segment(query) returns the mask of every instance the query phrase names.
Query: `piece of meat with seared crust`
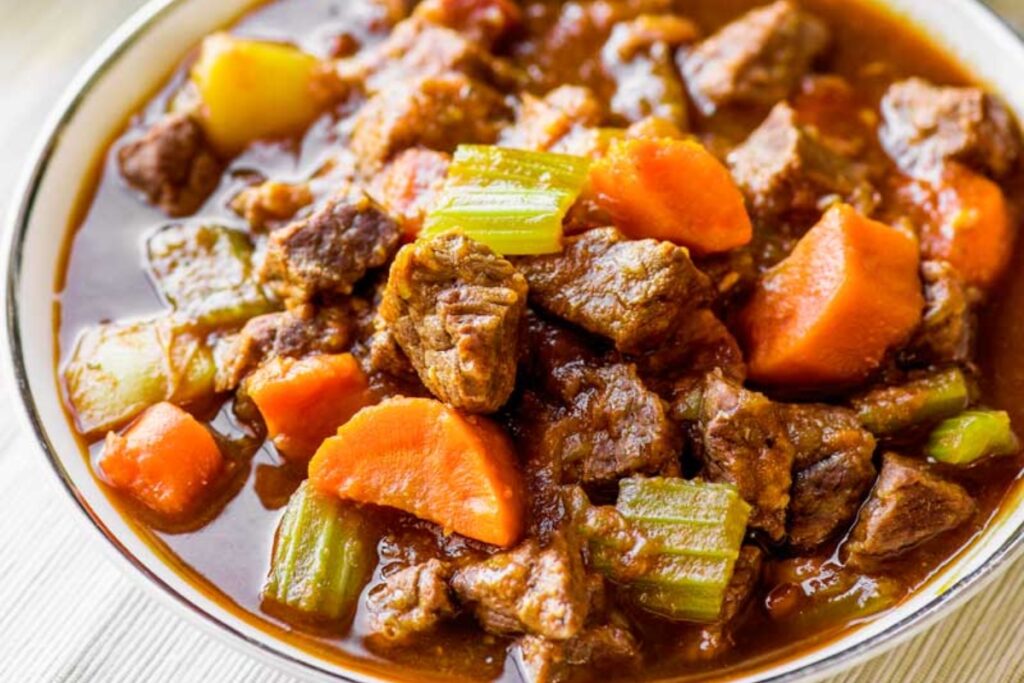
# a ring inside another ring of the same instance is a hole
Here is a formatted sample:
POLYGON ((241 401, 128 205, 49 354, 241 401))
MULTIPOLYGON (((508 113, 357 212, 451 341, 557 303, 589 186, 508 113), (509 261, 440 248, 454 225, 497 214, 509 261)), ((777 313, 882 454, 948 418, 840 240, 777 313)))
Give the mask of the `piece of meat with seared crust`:
POLYGON ((972 302, 979 295, 973 294, 952 265, 945 261, 926 261, 920 266, 926 304, 921 325, 909 346, 910 354, 932 364, 966 363, 972 356, 976 318, 972 302))
POLYGON ((790 439, 796 450, 789 514, 789 545, 800 551, 812 551, 844 529, 851 523, 875 479, 876 472, 872 460, 876 444, 874 436, 862 428, 854 412, 844 408, 822 405, 790 405, 783 408, 783 418, 790 439))
POLYGON ((348 295, 369 270, 386 265, 398 247, 400 228, 376 203, 363 193, 357 192, 348 196, 331 198, 325 206, 307 218, 271 233, 260 275, 261 279, 291 306, 309 302, 321 293, 348 295))
POLYGON ((476 413, 494 412, 505 403, 514 388, 519 331, 527 299, 527 282, 508 261, 494 253, 490 248, 457 232, 449 232, 427 240, 422 240, 403 248, 393 262, 379 312, 427 388, 439 398, 454 407, 476 413))
POLYGON ((477 43, 489 48, 518 28, 522 21, 522 12, 514 0, 423 0, 416 7, 413 13, 413 17, 449 28, 477 43))
POLYGON ((975 87, 940 87, 920 78, 912 78, 892 84, 880 104, 883 121, 879 134, 883 146, 900 168, 910 175, 930 179, 940 177, 946 160, 955 160, 996 177, 1003 177, 1016 167, 1021 148, 1019 132, 1010 112, 998 98, 975 87))
POLYGON ((216 368, 215 388, 219 392, 231 390, 237 387, 245 376, 265 361, 277 356, 298 357, 320 353, 338 353, 348 348, 354 336, 354 323, 347 311, 338 307, 323 307, 316 311, 311 305, 292 310, 262 315, 249 319, 239 333, 222 339, 215 348, 216 368))
POLYGON ((710 282, 693 264, 686 249, 671 244, 650 239, 629 240, 614 228, 595 229, 566 239, 563 251, 557 254, 516 258, 515 263, 530 284, 530 300, 541 308, 591 332, 612 339, 620 351, 636 352, 657 346, 668 338, 687 314, 705 306, 712 298, 710 282))
POLYGON ((511 550, 499 553, 479 562, 471 563, 456 570, 450 583, 460 601, 471 609, 485 630, 499 635, 528 634, 556 640, 567 640, 577 635, 583 627, 588 614, 590 597, 580 549, 576 540, 564 532, 553 535, 546 547, 532 537, 511 550))
POLYGON ((613 669, 617 671, 629 670, 640 665, 642 657, 640 645, 626 623, 610 622, 588 627, 575 637, 565 641, 555 641, 537 636, 525 636, 518 641, 515 655, 518 669, 528 683, 567 683, 573 680, 574 671, 581 667, 589 667, 593 670, 613 669))
POLYGON ((455 615, 455 608, 450 597, 448 583, 451 572, 450 565, 437 559, 430 559, 424 562, 406 567, 385 577, 384 582, 371 589, 367 596, 368 625, 371 636, 381 638, 390 643, 402 644, 410 642, 418 635, 429 632, 439 623, 455 615))
POLYGON ((728 161, 733 176, 754 212, 765 217, 774 217, 791 211, 820 212, 831 202, 842 200, 853 205, 866 215, 870 215, 878 201, 875 190, 867 179, 866 168, 832 149, 817 134, 814 129, 798 123, 796 112, 788 103, 777 104, 768 117, 743 144, 730 153, 728 161))
POLYGON ((602 106, 595 94, 587 87, 575 85, 563 85, 540 97, 524 92, 513 124, 501 132, 501 144, 511 148, 542 151, 549 150, 571 133, 590 128, 599 124, 602 118, 602 106))
POLYGON ((705 115, 712 115, 720 108, 730 105, 751 105, 772 106, 789 95, 815 59, 829 44, 830 34, 826 25, 814 16, 802 11, 790 0, 779 0, 771 4, 752 10, 705 40, 690 52, 680 55, 680 66, 694 101, 705 115))
POLYGON ((124 144, 116 153, 122 176, 129 185, 144 194, 148 200, 173 217, 187 216, 196 212, 219 184, 222 165, 209 145, 200 124, 187 114, 170 114, 151 126, 142 137, 124 144))
POLYGON ((754 507, 749 522, 750 527, 763 530, 775 541, 781 540, 786 534, 786 515, 789 504, 795 449, 788 436, 779 405, 758 393, 744 389, 741 384, 725 378, 717 369, 705 378, 698 422, 699 447, 703 460, 703 476, 710 481, 734 484, 743 498, 754 507))
POLYGON ((884 455, 881 472, 867 502, 862 508, 845 548, 855 560, 892 558, 940 534, 960 526, 973 517, 977 510, 976 502, 961 486, 943 479, 931 471, 927 463, 888 452, 884 455))

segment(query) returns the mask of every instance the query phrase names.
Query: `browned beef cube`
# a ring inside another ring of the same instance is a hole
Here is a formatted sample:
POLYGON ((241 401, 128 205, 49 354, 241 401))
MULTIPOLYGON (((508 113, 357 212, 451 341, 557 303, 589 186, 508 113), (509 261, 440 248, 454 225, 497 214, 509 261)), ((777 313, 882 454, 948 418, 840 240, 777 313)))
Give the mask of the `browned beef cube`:
POLYGON ((222 165, 208 144, 200 125, 190 116, 183 114, 172 114, 153 125, 142 137, 126 144, 118 150, 118 160, 122 175, 128 184, 143 193, 148 200, 170 215, 176 217, 190 215, 197 211, 219 184, 222 165))
POLYGON ((602 61, 604 70, 617 87, 610 101, 611 112, 627 122, 633 123, 654 116, 670 121, 683 131, 688 127, 686 95, 674 62, 674 51, 680 45, 694 41, 700 35, 697 27, 690 21, 674 15, 643 15, 633 20, 616 24, 602 50, 602 61))
POLYGON ((590 594, 579 547, 576 541, 563 534, 556 534, 545 548, 535 539, 529 539, 512 550, 496 554, 482 561, 469 564, 457 570, 451 579, 451 585, 461 602, 469 606, 483 627, 490 632, 503 635, 524 633, 557 640, 566 640, 580 633, 588 614, 590 594))
POLYGON ((368 593, 366 601, 369 631, 372 635, 394 643, 407 643, 419 634, 429 632, 442 620, 454 616, 455 610, 449 595, 448 580, 451 571, 448 565, 435 558, 407 567, 388 576, 368 593))
POLYGON ((379 312, 424 383, 437 397, 455 407, 472 412, 494 412, 505 403, 514 388, 519 330, 527 299, 527 283, 508 261, 495 254, 491 249, 458 233, 449 233, 405 246, 393 263, 379 312))
POLYGON ((711 481, 733 483, 747 502, 753 506, 749 526, 765 531, 774 540, 782 540, 786 531, 786 515, 789 502, 795 449, 788 436, 779 406, 760 394, 744 389, 740 384, 725 378, 719 370, 706 377, 700 411, 699 430, 704 467, 703 476, 711 481))
POLYGON ((881 472, 868 500, 861 511, 846 547, 853 557, 888 558, 897 555, 944 532, 962 525, 975 514, 977 507, 973 499, 961 486, 943 479, 931 472, 926 462, 890 453, 884 456, 881 472))
POLYGON ((516 259, 516 264, 529 283, 531 300, 538 306, 589 331, 612 339, 620 350, 630 352, 653 347, 667 339, 686 315, 706 305, 711 299, 710 280, 695 268, 686 250, 670 243, 651 240, 629 240, 612 227, 590 231, 567 239, 562 253, 516 259))
POLYGON ((786 407, 783 414, 788 434, 796 449, 789 515, 789 545, 801 551, 812 551, 852 522, 861 503, 870 489, 876 474, 872 459, 876 444, 873 436, 862 428, 854 413, 848 409, 823 405, 792 405, 786 407))
POLYGON ((273 232, 270 237, 260 277, 291 305, 311 301, 318 293, 351 294, 354 285, 364 277, 368 270, 386 265, 398 247, 400 228, 377 204, 363 193, 353 197, 332 199, 321 209, 309 217, 273 232))
POLYGON ((731 650, 733 646, 733 635, 738 626, 739 617, 750 602, 759 583, 764 561, 764 552, 756 546, 744 545, 741 550, 735 565, 733 576, 725 592, 721 614, 715 623, 689 630, 684 633, 683 656, 689 661, 695 662, 712 660, 731 650))
POLYGON ((241 190, 231 201, 231 208, 246 220, 253 230, 262 231, 270 227, 293 219, 299 211, 313 202, 314 197, 307 182, 292 184, 276 181, 267 181, 241 190))
POLYGON ((215 355, 217 359, 216 391, 226 391, 236 388, 245 376, 266 360, 277 356, 296 357, 319 353, 337 353, 345 350, 353 339, 353 322, 347 311, 337 307, 326 307, 316 311, 311 307, 302 307, 295 310, 262 315, 250 319, 238 334, 227 338, 217 345, 215 355))
POLYGON ((1014 168, 1020 153, 1019 134, 1011 114, 1000 100, 976 88, 939 87, 918 77, 892 84, 881 101, 883 123, 879 136, 887 152, 904 171, 915 176, 928 178, 940 174, 945 160, 956 160, 998 177, 1006 174, 1014 168))
POLYGON ((462 143, 493 143, 511 113, 501 95, 489 86, 460 73, 450 72, 441 75, 421 77, 395 83, 372 97, 362 108, 355 119, 351 145, 361 167, 368 172, 375 171, 397 153, 411 147, 420 146, 439 151, 451 152, 462 143))
POLYGON ((636 639, 625 623, 608 623, 588 627, 578 635, 566 641, 556 641, 536 636, 524 636, 517 644, 516 661, 520 672, 528 683, 566 683, 573 680, 574 668, 584 666, 596 670, 607 669, 621 672, 641 664, 641 649, 636 639))
POLYGON ((587 86, 563 85, 549 92, 542 99, 524 92, 514 124, 502 131, 501 145, 519 149, 538 150, 549 150, 572 132, 599 124, 602 118, 601 105, 594 93, 587 86))
POLYGON ((691 93, 700 109, 709 116, 728 104, 770 106, 787 97, 818 55, 824 51, 830 40, 829 31, 823 22, 799 9, 789 0, 779 0, 771 4, 751 11, 708 38, 682 59, 681 67, 691 93))
POLYGON ((953 266, 944 261, 925 261, 921 268, 926 305, 921 325, 910 347, 912 353, 933 364, 962 363, 970 359, 973 346, 975 316, 971 302, 972 295, 953 266))
POLYGON ((476 42, 489 47, 518 28, 521 22, 521 11, 514 0, 422 0, 414 11, 413 16, 435 24, 450 28, 476 42))
POLYGON ((852 204, 864 213, 870 214, 877 202, 874 190, 866 178, 866 169, 833 150, 820 140, 814 130, 798 124, 796 111, 786 103, 780 103, 746 141, 729 155, 728 160, 734 178, 745 194, 750 206, 760 215, 775 216, 790 211, 814 211, 824 209, 823 203, 839 199, 852 204))

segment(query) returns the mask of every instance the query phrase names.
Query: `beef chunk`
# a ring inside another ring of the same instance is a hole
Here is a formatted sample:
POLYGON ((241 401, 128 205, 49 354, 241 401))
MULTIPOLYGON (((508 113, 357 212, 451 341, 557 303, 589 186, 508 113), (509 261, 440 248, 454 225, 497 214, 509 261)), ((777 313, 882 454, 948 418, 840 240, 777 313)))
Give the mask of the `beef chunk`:
POLYGON ((424 383, 437 397, 455 407, 473 412, 493 412, 505 403, 514 388, 519 328, 526 305, 527 283, 510 263, 485 246, 457 233, 449 233, 403 247, 393 265, 379 311, 424 383))
POLYGON ((326 307, 316 311, 309 305, 290 311, 262 315, 250 319, 238 334, 226 338, 217 345, 215 355, 217 359, 216 391, 226 391, 236 388, 247 374, 258 367, 264 361, 277 356, 298 357, 319 353, 336 353, 346 350, 353 337, 353 323, 347 311, 337 307, 326 307))
POLYGON ((710 37, 681 59, 681 68, 696 103, 707 116, 720 108, 732 104, 770 106, 787 97, 818 55, 827 47, 830 37, 827 27, 818 19, 801 11, 789 0, 780 0, 769 5, 753 10, 710 37))
POLYGON ((1006 174, 1015 167, 1020 151, 1019 135, 1011 114, 1001 101, 977 88, 938 87, 918 77, 892 84, 880 103, 883 122, 880 132, 880 139, 887 152, 904 171, 913 176, 929 178, 940 175, 945 160, 956 160, 998 177, 1006 174))
POLYGON ((589 331, 612 339, 621 351, 636 351, 652 347, 666 340, 685 316, 708 303, 711 297, 709 281, 692 263, 686 250, 670 243, 651 240, 628 240, 613 227, 589 231, 566 240, 563 253, 517 259, 516 264, 529 282, 531 299, 536 305, 589 331))
POLYGON ((299 211, 313 202, 314 198, 308 183, 291 184, 275 181, 268 181, 244 189, 231 200, 231 208, 246 220, 254 231, 262 231, 274 224, 292 220, 299 211))
POLYGON ((846 547, 853 557, 886 558, 899 554, 946 531, 956 528, 970 519, 976 511, 976 504, 967 492, 957 484, 946 481, 930 471, 927 463, 891 453, 884 455, 881 472, 868 500, 861 511, 846 547))
POLYGON ((599 124, 602 118, 601 104, 591 90, 583 86, 564 85, 548 92, 542 99, 525 92, 514 123, 502 132, 501 144, 513 148, 543 151, 551 149, 571 133, 599 124))
POLYGON ((443 187, 450 163, 450 157, 447 153, 415 148, 402 151, 378 174, 374 176, 370 189, 371 194, 383 205, 390 215, 398 219, 407 238, 414 238, 421 228, 428 212, 443 187))
POLYGON ((418 634, 429 632, 441 621, 454 615, 455 610, 450 597, 447 583, 450 573, 449 566, 437 559, 431 559, 425 562, 404 568, 385 578, 384 582, 371 590, 367 597, 368 620, 370 633, 393 643, 403 643, 411 640, 418 634))
POLYGON ((513 0, 424 0, 419 3, 414 11, 413 16, 435 24, 447 27, 476 42, 489 47, 516 29, 521 23, 521 11, 513 0))
POLYGON ((564 533, 553 536, 547 547, 542 547, 536 539, 529 539, 510 551, 499 553, 479 562, 469 564, 457 570, 452 578, 451 585, 460 600, 470 606, 482 626, 488 631, 501 635, 524 633, 557 640, 567 640, 580 632, 587 617, 590 598, 580 550, 576 541, 564 533))
POLYGON ((667 120, 680 129, 686 129, 688 125, 686 96, 672 57, 677 46, 696 40, 699 34, 697 27, 690 21, 674 15, 643 15, 633 20, 616 24, 602 51, 602 62, 605 70, 616 87, 610 102, 611 112, 631 124, 652 115, 667 120))
POLYGON ((148 200, 175 218, 195 213, 219 184, 222 166, 209 145, 201 127, 193 118, 184 114, 172 114, 157 122, 139 139, 127 143, 118 150, 118 161, 122 175, 127 183, 144 194, 148 200))
POLYGON ((319 293, 350 294, 355 284, 365 276, 368 270, 386 265, 397 248, 400 232, 398 225, 375 203, 363 193, 351 198, 334 198, 313 215, 271 234, 260 276, 283 298, 291 304, 300 304, 311 300, 319 293))
POLYGON ((796 111, 786 103, 780 103, 746 141, 729 155, 728 160, 734 178, 744 192, 750 205, 759 215, 774 216, 790 211, 815 211, 823 209, 823 202, 840 199, 854 205, 863 213, 870 214, 877 202, 874 190, 867 180, 865 167, 858 165, 827 146, 812 129, 798 124, 796 111))
POLYGON ((796 449, 789 515, 789 544, 800 551, 811 551, 851 523, 861 503, 871 487, 876 475, 872 459, 875 447, 875 438, 860 426, 855 414, 848 409, 822 405, 791 405, 784 410, 784 420, 789 437, 796 449))
POLYGON ((754 507, 749 526, 765 531, 774 541, 782 540, 786 531, 786 514, 790 499, 791 473, 795 456, 795 449, 788 436, 779 406, 762 395, 745 389, 739 384, 724 377, 719 370, 706 377, 701 405, 699 425, 700 445, 704 463, 703 476, 710 481, 733 483, 745 500, 754 507))
POLYGON ((921 268, 926 305, 921 325, 910 347, 911 352, 932 364, 962 363, 970 360, 973 343, 975 317, 971 303, 972 294, 951 264, 944 261, 925 261, 921 268))
POLYGON ((620 671, 641 664, 641 649, 636 639, 626 624, 615 622, 588 627, 578 635, 566 641, 555 641, 536 636, 524 636, 517 644, 516 661, 522 675, 528 683, 566 683, 573 680, 573 669, 582 666, 620 671))
POLYGON ((396 153, 411 147, 420 146, 439 151, 450 152, 461 143, 493 143, 509 117, 510 112, 501 95, 489 86, 460 73, 451 72, 440 75, 420 77, 396 83, 373 96, 357 114, 350 144, 363 171, 375 172, 396 153))
POLYGON ((751 600, 759 583, 764 561, 764 552, 758 547, 751 545, 745 545, 741 549, 735 565, 733 576, 726 590, 719 619, 714 623, 687 631, 684 635, 684 644, 683 651, 685 659, 695 662, 712 660, 731 650, 734 645, 734 634, 738 626, 739 618, 751 600))

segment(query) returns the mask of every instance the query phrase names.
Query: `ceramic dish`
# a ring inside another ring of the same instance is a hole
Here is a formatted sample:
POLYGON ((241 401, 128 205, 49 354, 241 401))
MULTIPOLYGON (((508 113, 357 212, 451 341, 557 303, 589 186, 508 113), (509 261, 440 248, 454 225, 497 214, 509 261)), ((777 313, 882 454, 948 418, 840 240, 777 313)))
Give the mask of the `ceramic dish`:
MULTIPOLYGON (((16 196, 6 239, 6 354, 16 380, 22 412, 37 438, 41 452, 31 454, 48 463, 74 510, 68 510, 99 536, 125 571, 207 631, 278 668, 309 678, 369 681, 386 679, 386 664, 369 665, 359 670, 340 667, 267 634, 241 613, 229 610, 200 587, 189 582, 161 560, 111 504, 92 476, 64 413, 54 371, 54 295, 66 232, 103 144, 162 81, 181 56, 204 35, 229 22, 252 4, 252 0, 153 0, 116 32, 87 64, 49 120, 16 196)), ((814 680, 844 669, 890 648, 946 614, 993 579, 1024 546, 1024 506, 1017 506, 1015 494, 995 521, 921 590, 882 616, 831 641, 787 659, 755 663, 736 673, 735 680, 764 681, 814 680)), ((1007 100, 1019 118, 1024 120, 1024 90, 1018 80, 1024 69, 1024 43, 981 4, 970 0, 888 0, 882 3, 921 27, 1007 100)))

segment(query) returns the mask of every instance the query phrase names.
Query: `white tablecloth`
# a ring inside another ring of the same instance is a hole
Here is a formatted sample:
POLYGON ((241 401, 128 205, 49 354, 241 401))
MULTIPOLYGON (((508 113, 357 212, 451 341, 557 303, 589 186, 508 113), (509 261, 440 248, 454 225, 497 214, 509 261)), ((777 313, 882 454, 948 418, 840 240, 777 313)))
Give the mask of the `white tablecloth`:
MULTIPOLYGON (((182 621, 176 613, 156 602, 108 561, 97 540, 72 518, 33 440, 11 418, 17 398, 7 378, 0 377, 0 594, 0 681, 224 681, 286 682, 294 680, 252 660, 182 621)), ((45 114, 84 57, 138 5, 141 0, 0 0, 0 214, 4 213, 15 178, 19 176, 29 147, 45 114)), ((938 681, 949 683, 1024 681, 1024 565, 1022 561, 980 596, 937 626, 897 649, 835 680, 845 683, 876 683, 882 681, 938 681)), ((1024 19, 1024 1, 993 0, 1000 9, 1024 19)))

